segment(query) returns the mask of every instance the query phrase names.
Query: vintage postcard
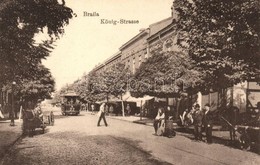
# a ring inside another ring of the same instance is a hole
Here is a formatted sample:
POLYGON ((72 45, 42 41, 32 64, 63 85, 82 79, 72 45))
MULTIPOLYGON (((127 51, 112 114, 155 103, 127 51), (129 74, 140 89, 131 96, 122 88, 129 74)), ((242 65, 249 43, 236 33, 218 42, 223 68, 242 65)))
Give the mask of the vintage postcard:
POLYGON ((258 0, 120 0, 0 0, 0 165, 68 164, 87 165, 126 165, 195 164, 255 165, 260 164, 260 117, 260 50, 260 5, 258 0))

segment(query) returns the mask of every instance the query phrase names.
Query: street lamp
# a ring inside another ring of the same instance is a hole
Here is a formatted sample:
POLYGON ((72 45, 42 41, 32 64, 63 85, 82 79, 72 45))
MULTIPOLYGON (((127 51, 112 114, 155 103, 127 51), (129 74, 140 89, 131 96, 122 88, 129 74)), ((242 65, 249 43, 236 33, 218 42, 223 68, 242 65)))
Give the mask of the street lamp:
POLYGON ((12 102, 11 113, 10 118, 11 116, 11 121, 10 126, 15 126, 14 119, 14 87, 16 84, 16 83, 14 80, 12 83, 12 89, 11 87, 12 92, 11 90, 12 102))

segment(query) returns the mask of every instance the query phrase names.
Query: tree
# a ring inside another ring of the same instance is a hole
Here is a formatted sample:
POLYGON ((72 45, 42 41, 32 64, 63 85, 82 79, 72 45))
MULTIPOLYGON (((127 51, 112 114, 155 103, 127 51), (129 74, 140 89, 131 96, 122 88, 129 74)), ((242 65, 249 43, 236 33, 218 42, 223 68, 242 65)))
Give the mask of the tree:
POLYGON ((97 94, 101 94, 105 95, 108 100, 109 95, 115 96, 116 97, 120 96, 124 93, 126 92, 127 86, 127 82, 129 78, 130 73, 128 69, 127 68, 126 69, 124 64, 119 63, 108 69, 96 75, 94 74, 96 73, 92 73, 92 78, 90 82, 91 87, 91 91, 97 94))
POLYGON ((195 60, 197 68, 202 74, 202 78, 204 82, 203 87, 207 89, 221 89, 251 78, 256 76, 259 72, 260 63, 259 59, 260 55, 260 6, 258 0, 210 0, 206 1, 202 0, 174 0, 174 7, 177 14, 177 17, 175 21, 178 34, 178 45, 188 52, 192 59, 195 60))
POLYGON ((197 86, 200 82, 199 72, 194 68, 195 64, 193 60, 191 60, 187 54, 180 52, 176 52, 172 51, 170 52, 156 53, 149 58, 144 62, 141 65, 134 76, 133 80, 131 84, 131 92, 136 96, 150 95, 155 96, 172 96, 178 94, 182 92, 188 88, 197 86))
MULTIPOLYGON (((20 80, 17 84, 16 82, 14 93, 15 91, 15 95, 17 98, 21 98, 26 101, 32 101, 36 102, 38 99, 42 100, 51 98, 51 93, 54 92, 54 87, 55 83, 53 78, 49 70, 42 65, 38 65, 37 67, 38 71, 38 76, 34 80, 30 79, 26 79, 20 80)), ((3 87, 4 90, 11 90, 11 84, 8 84, 3 87)))
POLYGON ((30 80, 24 79, 18 87, 20 90, 18 89, 19 92, 18 95, 19 96, 25 100, 29 101, 29 100, 33 101, 32 100, 36 101, 40 99, 41 100, 47 99, 51 99, 51 95, 53 91, 54 93, 54 88, 55 82, 49 70, 43 66, 41 64, 38 69, 42 71, 41 72, 38 78, 34 80, 30 80))
POLYGON ((53 95, 54 95, 51 102, 54 104, 61 103, 62 101, 62 95, 63 95, 68 91, 68 87, 66 86, 64 87, 62 87, 59 91, 55 91, 53 95))
POLYGON ((63 26, 69 23, 69 19, 72 18, 73 13, 71 9, 65 6, 65 3, 59 4, 57 0, 11 0, 13 1, 4 0, 0 2, 0 44, 0 86, 12 81, 22 80, 26 78, 29 79, 34 79, 38 72, 36 66, 40 64, 42 59, 46 58, 49 54, 52 48, 51 44, 62 34, 64 33, 63 26), (34 36, 42 31, 46 28, 50 37, 50 38, 40 43, 36 43, 34 36))

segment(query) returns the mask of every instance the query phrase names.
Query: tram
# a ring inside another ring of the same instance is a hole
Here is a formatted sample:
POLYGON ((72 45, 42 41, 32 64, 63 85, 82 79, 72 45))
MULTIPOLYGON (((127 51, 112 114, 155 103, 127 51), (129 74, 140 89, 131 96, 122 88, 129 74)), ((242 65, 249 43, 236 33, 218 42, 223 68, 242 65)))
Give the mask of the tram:
POLYGON ((61 110, 62 115, 76 115, 80 114, 80 109, 81 105, 79 99, 79 95, 78 95, 73 91, 70 91, 66 92, 66 93, 62 95, 62 99, 61 110))

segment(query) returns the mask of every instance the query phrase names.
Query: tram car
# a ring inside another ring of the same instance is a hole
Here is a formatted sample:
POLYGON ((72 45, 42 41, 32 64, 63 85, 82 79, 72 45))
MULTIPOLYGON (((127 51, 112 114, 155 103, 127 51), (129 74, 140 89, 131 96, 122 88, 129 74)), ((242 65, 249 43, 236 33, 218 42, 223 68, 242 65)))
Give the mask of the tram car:
POLYGON ((73 91, 69 91, 63 95, 62 96, 62 97, 61 111, 62 115, 68 116, 66 115, 79 115, 80 113, 81 103, 80 105, 79 99, 79 95, 78 95, 73 91))

